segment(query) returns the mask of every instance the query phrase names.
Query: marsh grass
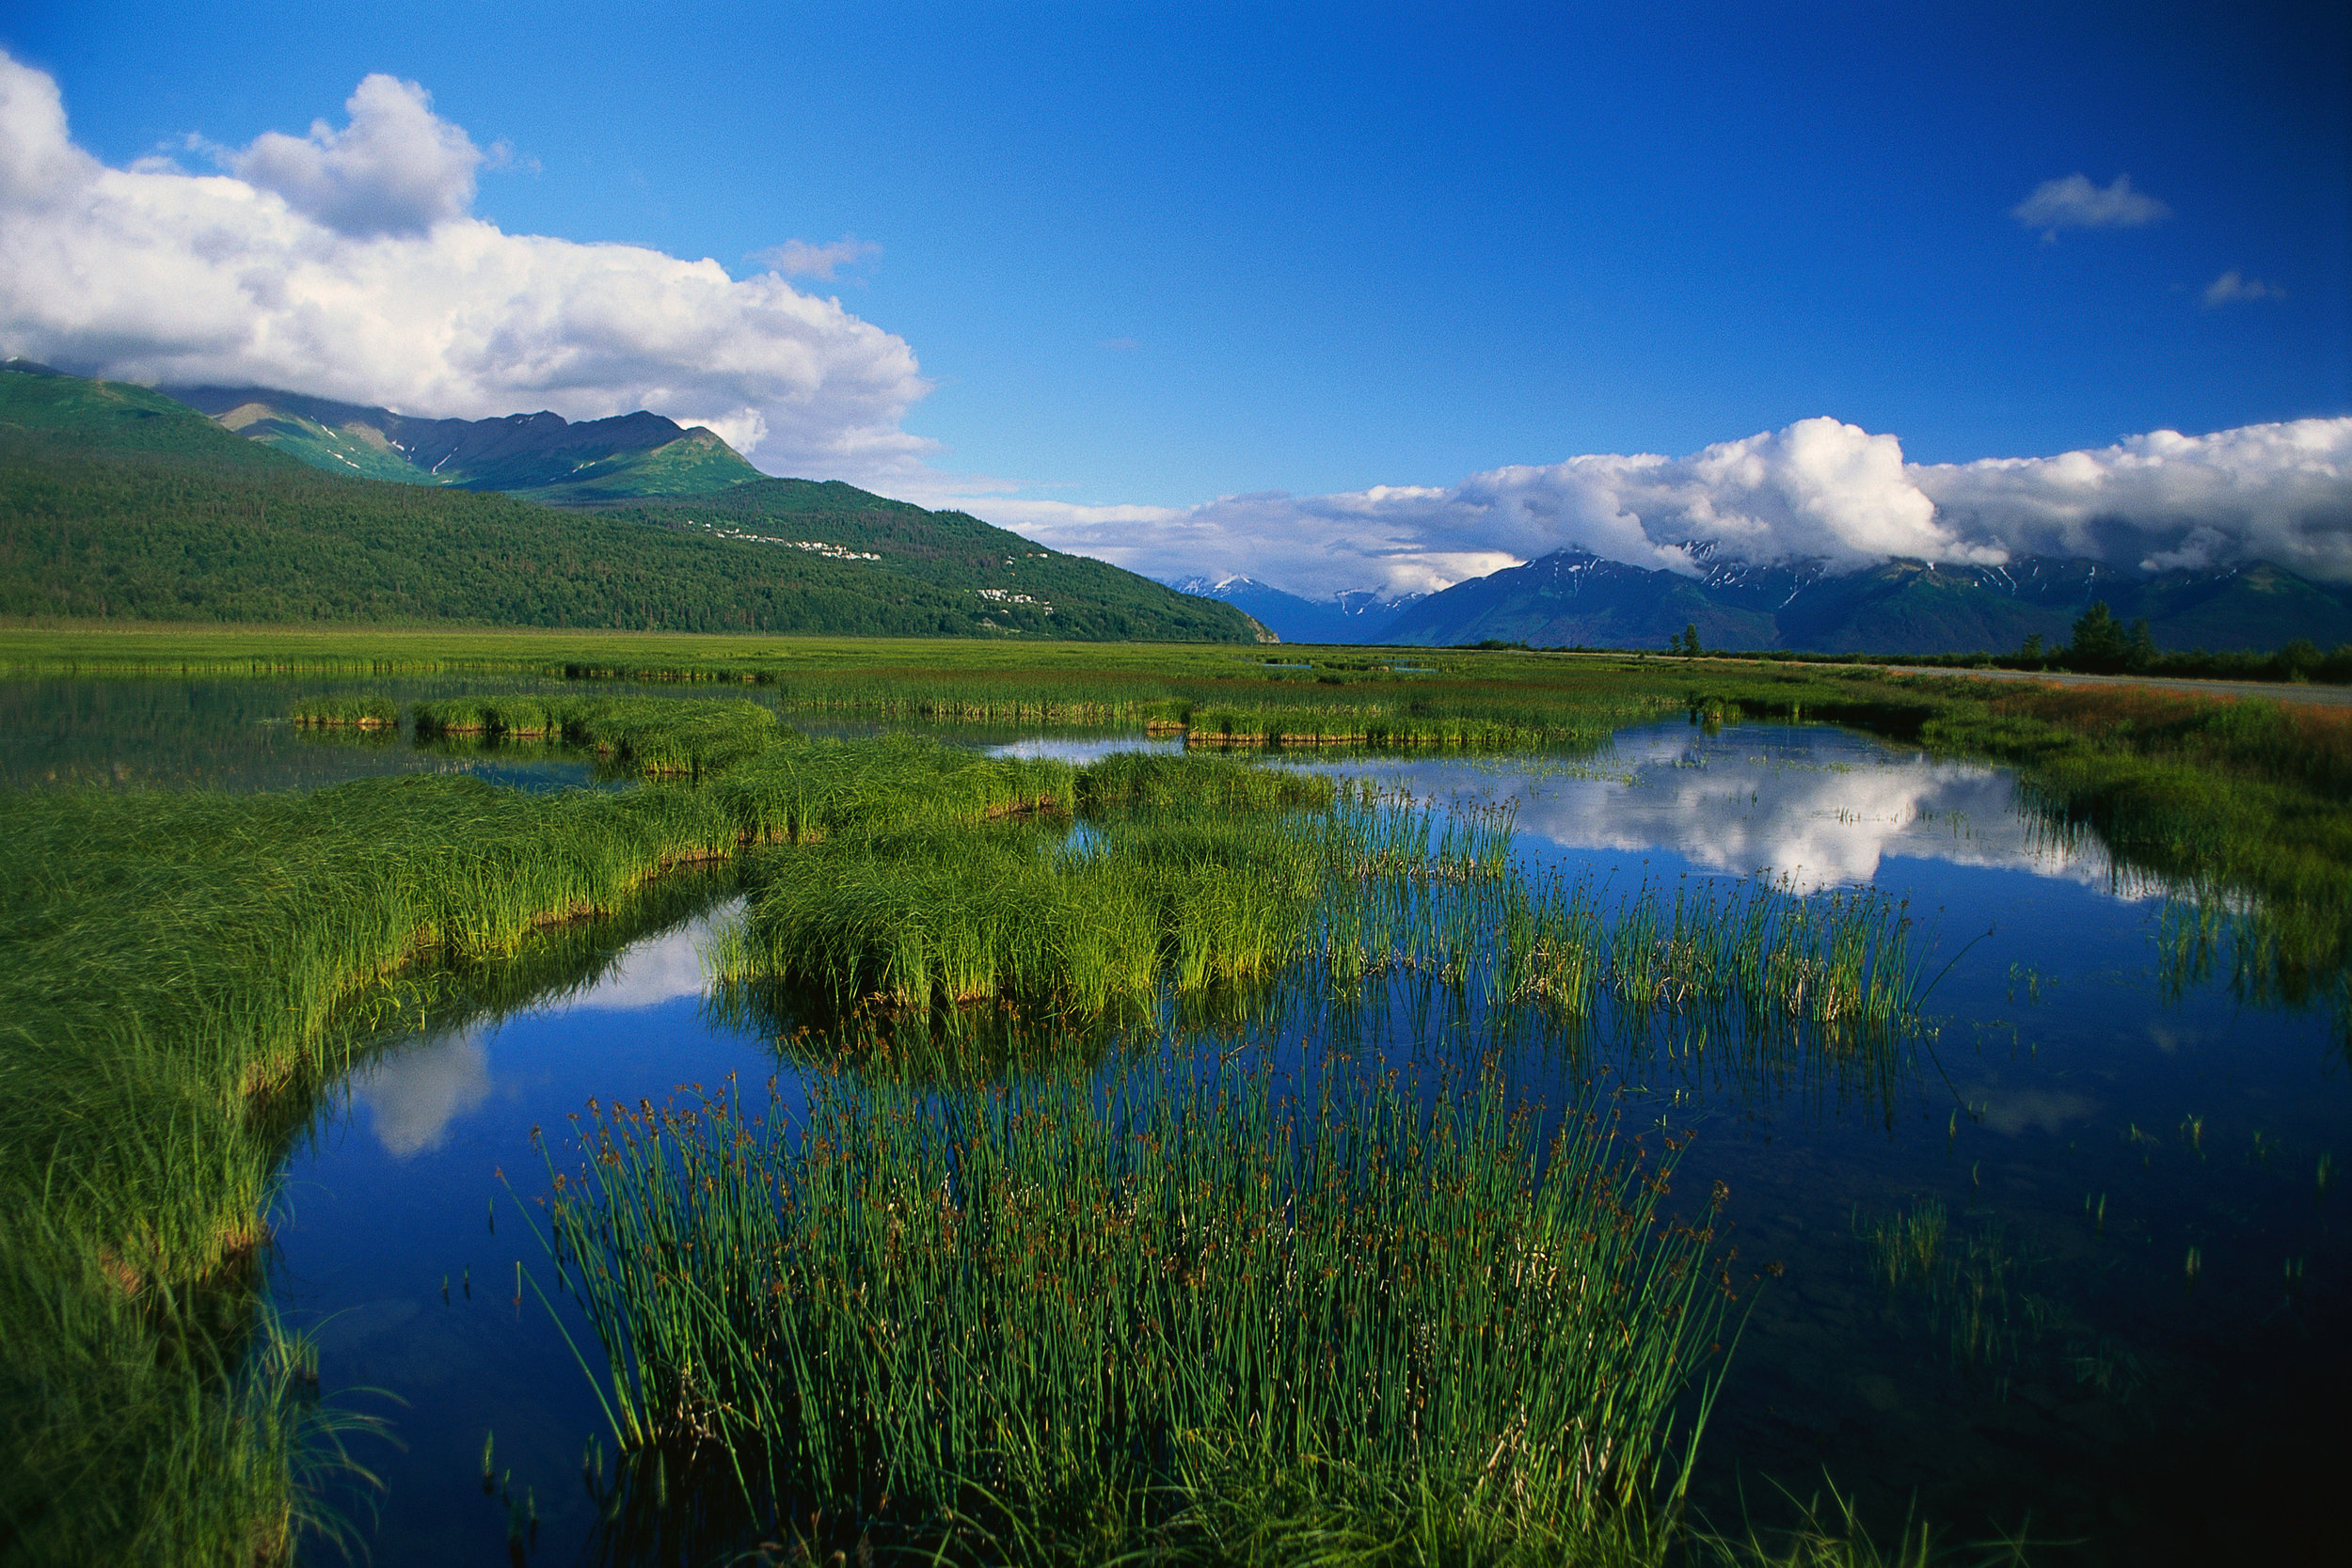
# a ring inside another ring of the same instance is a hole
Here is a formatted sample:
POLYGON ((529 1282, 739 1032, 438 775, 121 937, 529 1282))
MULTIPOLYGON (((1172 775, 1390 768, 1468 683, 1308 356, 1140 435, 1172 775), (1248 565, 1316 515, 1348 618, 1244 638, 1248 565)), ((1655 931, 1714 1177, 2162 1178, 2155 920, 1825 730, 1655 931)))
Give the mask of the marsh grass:
POLYGON ((1185 716, 1185 736, 1188 746, 1213 748, 1312 749, 1329 747, 1522 750, 1566 743, 1599 746, 1627 720, 1654 715, 1663 704, 1636 701, 1549 709, 1486 703, 1450 705, 1422 702, 1396 705, 1354 703, 1215 705, 1191 709, 1185 716))
POLYGON ((1460 1083, 1428 1100, 1395 1082, 1334 1075, 1282 1087, 1265 1073, 1153 1059, 1119 1071, 982 1090, 925 1094, 850 1077, 820 1077, 803 1119, 750 1111, 730 1093, 671 1111, 590 1107, 578 1169, 554 1169, 548 1243, 606 1352, 599 1377, 623 1449, 668 1453, 672 1472, 733 1479, 756 1516, 858 1520, 882 1543, 960 1552, 977 1538, 1020 1544, 1020 1556, 1107 1554, 1157 1540, 1183 1551, 1281 1518, 1319 1517, 1366 1541, 1485 1557, 1559 1550, 1678 1497, 1698 1424, 1676 1432, 1676 1409, 1710 1365, 1725 1301, 1708 1262, 1712 1214, 1685 1226, 1662 1206, 1668 1170, 1617 1146, 1603 1106, 1583 1106, 1550 1132, 1488 1085, 1460 1083))
POLYGON ((746 842, 786 841, 805 845, 851 834, 867 835, 919 829, 966 827, 1018 815, 1072 810, 1077 786, 1074 768, 1053 759, 985 758, 930 741, 893 736, 878 741, 850 742, 815 739, 772 750, 705 785, 705 793, 734 816, 746 842))
POLYGON ((881 832, 755 857, 747 872, 748 911, 717 959, 732 984, 780 983, 843 1011, 882 1006, 914 1013, 1009 1001, 1080 1018, 1148 1006, 1166 983, 1179 1000, 1311 965, 1336 990, 1402 972, 1432 974, 1499 1006, 1534 1006, 1568 1021, 1676 1019, 1723 1029, 1808 1027, 1822 1044, 1897 1037, 1918 1027, 1923 961, 1904 906, 1867 891, 1802 896, 1784 885, 1689 880, 1610 901, 1591 880, 1526 873, 1515 858, 1508 813, 1438 809, 1391 796, 1210 759, 1121 757, 1078 770, 1074 797, 1095 804, 1079 832, 881 832))
MULTIPOLYGON (((186 1532, 154 1561, 246 1557, 244 1531, 260 1528, 253 1553, 278 1551, 271 1518, 298 1521, 271 1428, 233 1412, 230 1346, 252 1338, 250 1321, 184 1304, 249 1298, 249 1272, 265 1249, 272 1173, 321 1087, 388 1033, 421 1026, 547 927, 626 908, 657 877, 721 863, 802 801, 785 780, 755 775, 734 786, 522 795, 450 775, 363 781, 302 796, 62 790, 0 797, 0 1203, 21 1219, 0 1238, 0 1323, 8 1370, 0 1397, 0 1470, 33 1480, 8 1502, 62 1541, 106 1543, 56 1560, 140 1560, 167 1518, 186 1532), (173 1359, 192 1370, 158 1384, 137 1369, 173 1359)), ((911 817, 931 808, 955 820, 1069 788, 1069 768, 875 746, 865 759, 898 781, 893 808, 911 817)), ((815 822, 835 829, 854 788, 819 800, 815 822)))
POLYGON ((612 758, 639 774, 704 777, 757 756, 791 734, 778 730, 773 710, 749 700, 501 696, 430 699, 411 705, 412 724, 420 739, 477 735, 500 740, 560 739, 612 758))
POLYGON ((1796 1521, 1774 1528, 1749 1522, 1739 1535, 1696 1528, 1681 1560, 1694 1568, 2026 1568, 2028 1544, 2023 1536, 1940 1546, 1929 1524, 1907 1515, 1889 1547, 1880 1544, 1861 1519, 1855 1501, 1830 1482, 1826 1503, 1819 1493, 1796 1506, 1796 1521))
POLYGON ((400 721, 399 705, 389 698, 360 696, 328 696, 303 700, 289 710, 288 721, 302 728, 329 728, 349 727, 366 730, 397 729, 400 721))
POLYGON ((278 1563, 292 1560, 298 1539, 347 1540, 349 1524, 319 1502, 329 1487, 367 1490, 373 1482, 347 1443, 382 1426, 341 1400, 320 1398, 315 1348, 282 1326, 260 1298, 257 1259, 250 1253, 234 1276, 190 1287, 153 1285, 133 1295, 82 1240, 32 1214, 13 1225, 0 1264, 0 1513, 11 1559, 33 1562, 278 1563))

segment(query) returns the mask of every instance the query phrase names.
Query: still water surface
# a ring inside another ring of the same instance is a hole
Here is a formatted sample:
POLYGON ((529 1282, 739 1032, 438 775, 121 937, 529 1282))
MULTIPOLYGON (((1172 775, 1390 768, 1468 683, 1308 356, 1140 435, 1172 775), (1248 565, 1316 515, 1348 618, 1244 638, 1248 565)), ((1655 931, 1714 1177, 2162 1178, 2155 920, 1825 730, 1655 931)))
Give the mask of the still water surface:
MULTIPOLYGON (((1635 1117, 1698 1132, 1677 1183, 1688 1195, 1727 1182, 1740 1278, 1780 1265, 1742 1298, 1750 1309, 1703 1452, 1697 1502, 1718 1523, 1773 1516, 1834 1481, 1887 1533, 1912 1511, 1951 1540, 2026 1530, 2047 1561, 2288 1560, 2326 1548, 2352 1388, 2352 1243, 2322 1164, 2352 1154, 2352 1100, 2341 1022, 2324 1013, 2247 1008, 2218 984, 2168 985, 2161 956, 2164 891, 2115 866, 2096 840, 2054 838, 2030 814, 2006 770, 1937 759, 1829 726, 1747 725, 1709 735, 1678 722, 1628 730, 1598 758, 1359 758, 1311 763, 1443 803, 1509 808, 1526 861, 1620 891, 1757 874, 1807 893, 1867 887, 1905 901, 1931 945, 1933 1034, 1876 1075, 1823 1061, 1741 1069, 1737 1051, 1695 1060, 1629 1049, 1586 1066, 1625 1087, 1635 1117), (1873 1230, 1935 1203, 1947 1224, 1942 1284, 1888 1286, 1873 1230)), ((674 924, 612 927, 602 972, 517 1010, 421 1030, 352 1076, 289 1162, 275 1220, 279 1306, 320 1334, 322 1384, 389 1418, 400 1442, 358 1451, 386 1483, 368 1533, 378 1563, 504 1560, 508 1512, 480 1483, 485 1433, 516 1497, 529 1488, 540 1520, 534 1561, 596 1556, 596 1514, 580 1481, 581 1445, 607 1425, 560 1326, 581 1338, 578 1315, 538 1295, 550 1272, 524 1217, 547 1180, 534 1127, 564 1150, 569 1117, 592 1096, 632 1103, 728 1077, 797 1102, 797 1081, 768 1041, 712 1019, 700 949, 735 906, 717 881, 674 924)), ((579 761, 437 757, 405 746, 312 746, 257 722, 287 696, 225 681, 254 712, 259 764, 220 751, 206 782, 243 788, 420 766, 520 767, 527 786, 587 774, 579 761)), ((62 707, 167 734, 194 682, 0 693, 10 713, 62 707)), ((1384 1039, 1436 1050, 1477 1022, 1399 993, 1372 1003, 1384 1039)), ((978 744, 1083 759, 1144 737, 994 735, 978 744)), ((43 756, 10 727, 8 782, 43 770, 43 756)))

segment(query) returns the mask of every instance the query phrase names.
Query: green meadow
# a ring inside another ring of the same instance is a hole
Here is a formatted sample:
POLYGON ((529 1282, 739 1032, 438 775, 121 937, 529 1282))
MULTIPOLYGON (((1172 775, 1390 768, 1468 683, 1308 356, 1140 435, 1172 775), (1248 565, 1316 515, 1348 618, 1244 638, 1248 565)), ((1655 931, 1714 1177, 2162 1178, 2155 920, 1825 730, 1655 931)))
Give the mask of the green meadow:
POLYGON ((311 1386, 312 1351, 266 1314, 262 1221, 287 1147, 318 1098, 468 974, 523 990, 583 921, 637 919, 697 878, 727 877, 746 909, 716 959, 723 981, 830 1029, 817 1114, 792 1127, 731 1091, 681 1110, 598 1109, 580 1168, 551 1146, 550 1255, 596 1329, 582 1364, 612 1407, 614 1463, 589 1467, 618 1520, 699 1511, 714 1554, 757 1521, 814 1517, 806 1555, 884 1551, 933 1560, 1924 1562, 1926 1537, 1872 1547, 1836 1501, 1795 1536, 1714 1537, 1684 1518, 1684 1487, 1740 1319, 1708 1206, 1667 1202, 1666 1164, 1627 1146, 1601 1100, 1534 1119, 1489 1075, 1419 1086, 1327 1069, 1276 1094, 1263 1070, 1135 1049, 1170 1010, 1211 1008, 1275 982, 1339 999, 1403 974, 1431 974, 1560 1029, 1711 1029, 1848 1059, 1919 1030, 1932 982, 1909 912, 1867 894, 1805 896, 1764 883, 1608 889, 1520 868, 1510 827, 1267 763, 1343 750, 1592 755, 1627 723, 1836 721, 1938 752, 2014 763, 2053 835, 2090 833, 2179 896, 2169 951, 2178 983, 2222 972, 2251 1000, 2346 1001, 2352 716, 2271 705, 1681 659, 1377 650, 862 641, 661 634, 0 630, 0 665, 19 674, 332 674, 350 690, 296 704, 289 722, 594 754, 633 784, 530 795, 448 774, 362 781, 302 794, 58 787, 0 796, 0 1139, 3 1547, 31 1560, 277 1561, 342 1528, 314 1499, 364 1461, 363 1420, 311 1386), (1181 733, 1185 754, 1025 762, 904 736, 840 741, 801 731, 843 715, 930 726, 1004 719, 1181 733), (1022 1075, 869 1073, 851 1037, 955 1038, 956 1021, 1010 1012, 1089 1052, 1022 1075), (539 690, 392 704, 369 680, 416 671, 538 677, 539 690), (599 695, 603 678, 678 683, 676 696, 599 695))

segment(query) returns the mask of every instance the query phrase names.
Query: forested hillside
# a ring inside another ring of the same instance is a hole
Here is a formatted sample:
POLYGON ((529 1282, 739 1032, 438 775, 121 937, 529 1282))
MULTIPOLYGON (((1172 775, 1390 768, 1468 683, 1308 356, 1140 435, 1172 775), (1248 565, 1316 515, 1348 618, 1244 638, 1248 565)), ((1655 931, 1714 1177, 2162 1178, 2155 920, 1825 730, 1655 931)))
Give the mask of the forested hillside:
POLYGON ((768 508, 685 503, 603 513, 564 510, 498 495, 335 477, 225 431, 194 410, 140 388, 22 370, 0 375, 0 614, 27 617, 256 622, 452 622, 509 626, 1248 641, 1255 628, 1242 613, 1090 561, 1062 556, 962 515, 931 514, 842 486, 764 481, 739 489, 768 495, 768 508))

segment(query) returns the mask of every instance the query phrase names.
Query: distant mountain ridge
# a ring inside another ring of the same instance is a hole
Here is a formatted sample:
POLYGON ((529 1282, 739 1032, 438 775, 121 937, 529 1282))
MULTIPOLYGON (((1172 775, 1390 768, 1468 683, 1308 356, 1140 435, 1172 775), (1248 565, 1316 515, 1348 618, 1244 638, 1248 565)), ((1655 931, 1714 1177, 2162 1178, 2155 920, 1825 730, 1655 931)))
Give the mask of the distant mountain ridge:
POLYGON ((1166 581, 1180 593, 1216 599, 1244 610, 1286 642, 1330 643, 1370 643, 1381 641, 1402 610, 1422 595, 1385 601, 1368 591, 1348 591, 1327 600, 1311 600, 1242 576, 1215 578, 1194 576, 1166 581))
POLYGON ((2058 645, 2090 603, 2104 600, 2120 620, 2147 619, 2159 648, 2274 650, 2300 637, 2325 648, 2352 640, 2352 588, 2315 583, 2268 562, 2146 574, 2086 559, 2026 557, 2001 566, 1954 566, 1899 558, 1854 573, 1833 574, 1818 563, 1761 566, 1712 559, 1699 546, 1703 576, 1645 569, 1571 548, 1448 589, 1411 605, 1389 627, 1384 641, 1446 646, 1494 639, 1547 646, 1664 647, 1690 625, 1709 649, 1929 654, 2014 651, 2029 635, 2058 645))
POLYGON ((560 504, 706 493, 765 477, 713 432, 644 411, 577 423, 547 411, 475 420, 420 418, 272 388, 194 386, 159 388, 162 394, 207 415, 227 429, 329 472, 393 482, 509 493, 560 504))
MULTIPOLYGON (((1098 560, 1066 555, 960 513, 933 512, 837 483, 764 477, 684 495, 574 494, 572 506, 452 484, 375 481, 237 434, 193 407, 135 385, 84 379, 16 359, 0 364, 0 615, 125 621, 524 626, 851 635, 1254 642, 1260 628, 1233 606, 1187 595, 1098 560)), ((524 419, 469 422, 520 432, 509 450, 485 438, 465 449, 479 473, 530 474, 531 461, 595 461, 593 452, 561 444, 595 428, 524 419)), ((657 455, 680 445, 670 421, 641 416, 606 424, 657 455)))

